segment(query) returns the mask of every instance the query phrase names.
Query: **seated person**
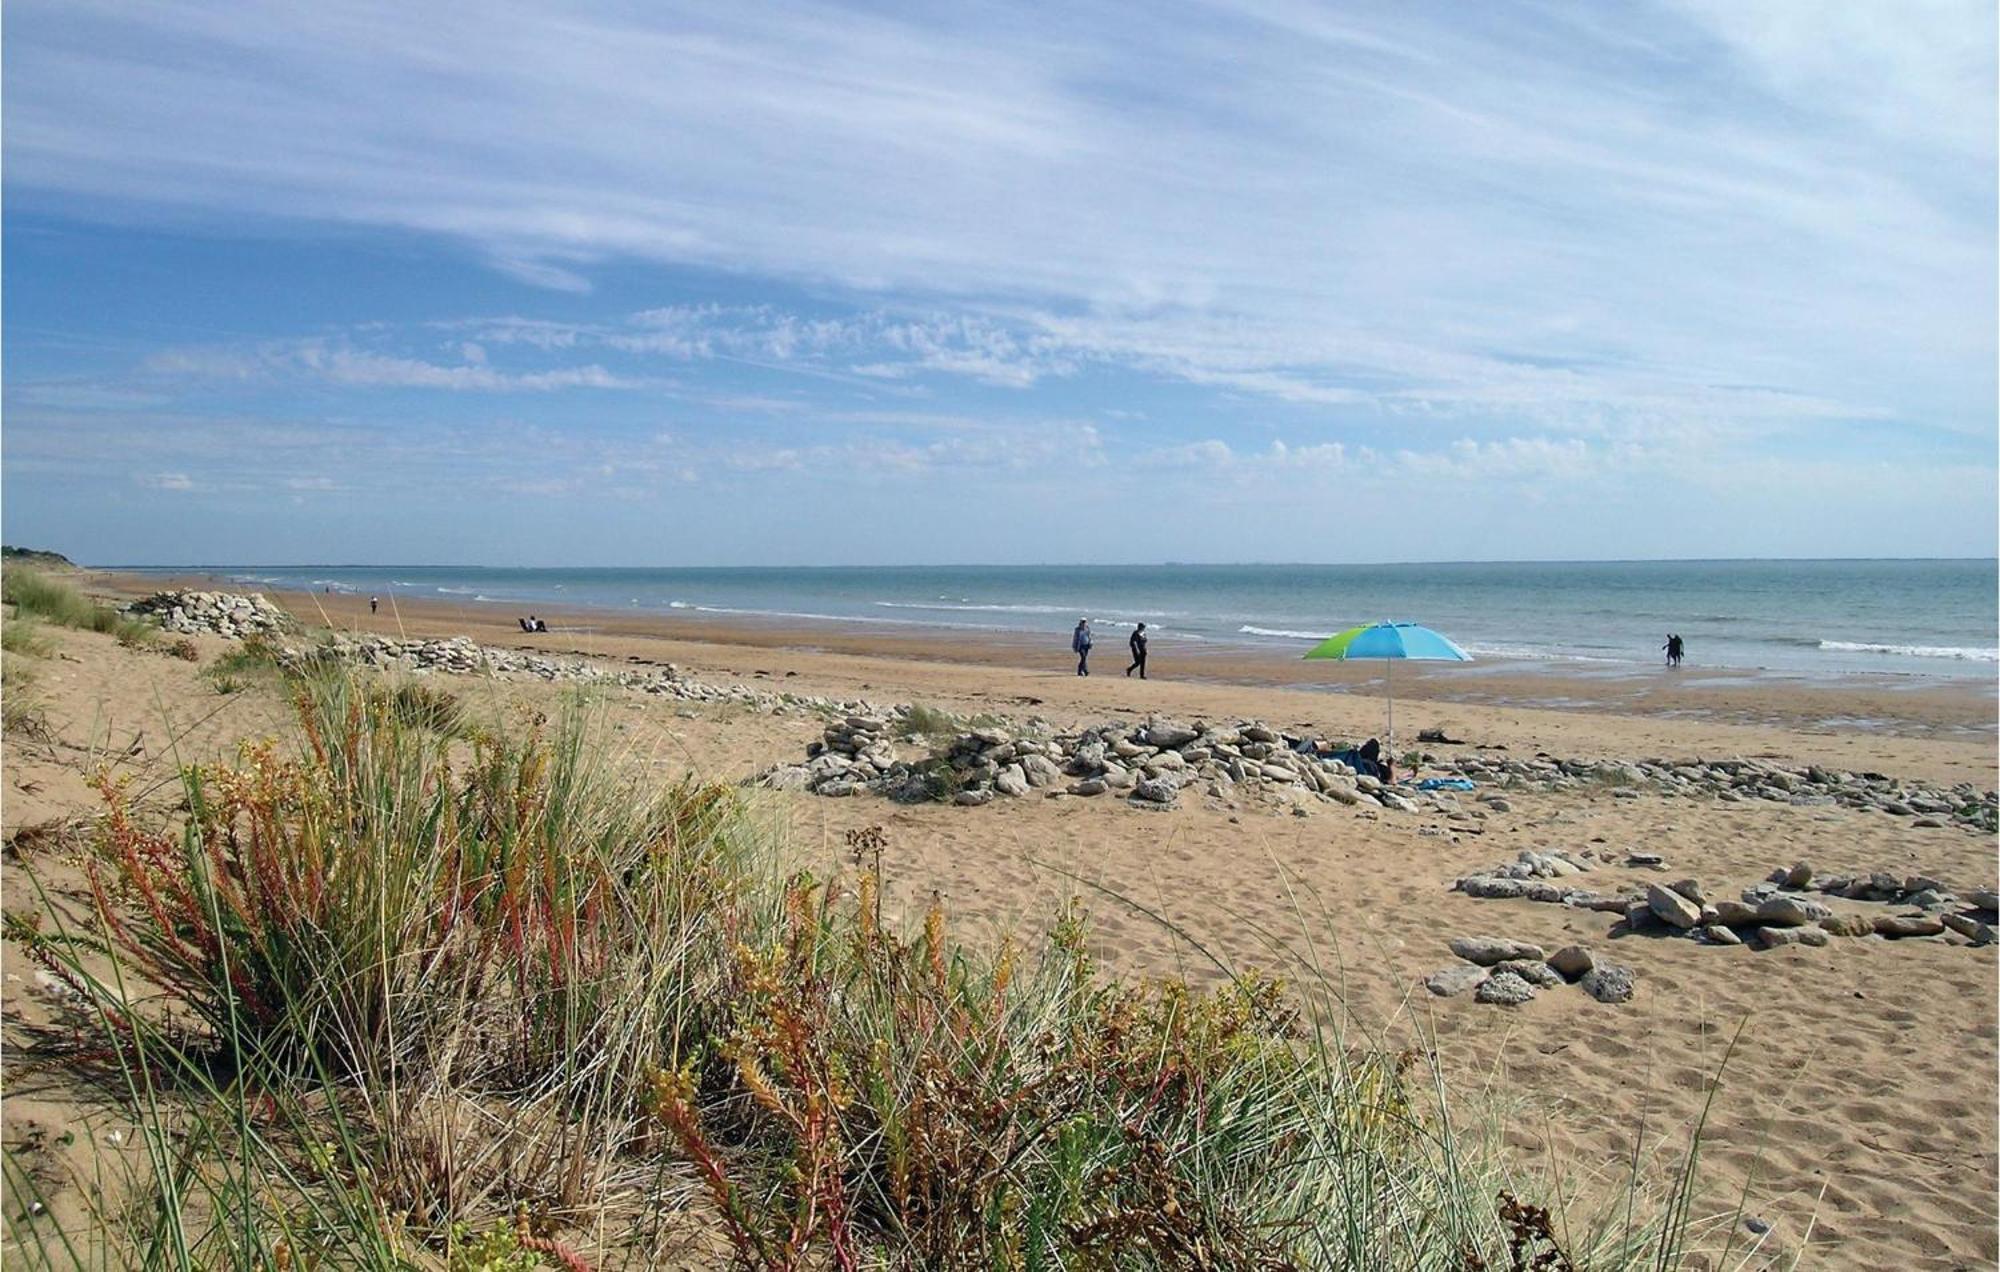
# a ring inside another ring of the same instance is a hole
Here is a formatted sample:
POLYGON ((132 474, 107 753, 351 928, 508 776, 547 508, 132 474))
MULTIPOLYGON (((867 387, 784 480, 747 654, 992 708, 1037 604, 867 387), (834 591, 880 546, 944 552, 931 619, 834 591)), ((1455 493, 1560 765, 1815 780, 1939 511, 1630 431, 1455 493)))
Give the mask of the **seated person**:
POLYGON ((521 629, 525 632, 531 632, 535 629, 530 619, 525 617, 517 620, 521 629))
POLYGON ((537 632, 544 633, 548 632, 548 628, 545 620, 535 619, 533 630, 537 632))

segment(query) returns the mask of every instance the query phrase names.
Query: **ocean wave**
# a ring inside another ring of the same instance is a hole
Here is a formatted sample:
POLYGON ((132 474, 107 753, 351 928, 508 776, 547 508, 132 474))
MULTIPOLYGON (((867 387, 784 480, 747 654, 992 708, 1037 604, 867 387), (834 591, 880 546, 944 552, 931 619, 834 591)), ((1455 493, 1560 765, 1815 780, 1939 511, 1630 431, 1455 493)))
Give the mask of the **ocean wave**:
POLYGON ((477 589, 466 587, 447 587, 442 586, 435 588, 438 593, 456 595, 476 595, 477 589))
POLYGON ((1990 648, 1907 645, 1829 640, 1819 640, 1816 647, 1829 652, 1866 653, 1895 656, 1948 659, 1964 661, 2000 662, 2000 649, 1990 648))
POLYGON ((1476 658, 1483 658, 1613 664, 1633 662, 1631 658, 1619 658, 1564 652, 1529 646, 1464 644, 1460 646, 1476 658))
MULTIPOLYGON (((1084 615, 1089 613, 1088 608, 1034 604, 968 603, 925 602, 919 603, 881 601, 872 602, 877 607, 895 609, 952 612, 1012 613, 1036 615, 1084 615)), ((1164 616, 1147 611, 1118 611, 1144 618, 1164 616)))
POLYGON ((1332 633, 1312 632, 1284 629, 1274 629, 1245 624, 1238 627, 1239 633, 1259 636, 1317 641, 1326 640, 1332 633))

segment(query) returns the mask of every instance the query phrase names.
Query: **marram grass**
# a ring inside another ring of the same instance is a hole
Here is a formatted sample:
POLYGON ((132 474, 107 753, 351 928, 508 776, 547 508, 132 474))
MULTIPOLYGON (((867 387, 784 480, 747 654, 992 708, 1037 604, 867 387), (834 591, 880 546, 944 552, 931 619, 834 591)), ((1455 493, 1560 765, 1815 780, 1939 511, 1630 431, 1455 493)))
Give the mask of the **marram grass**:
MULTIPOLYGON (((580 699, 553 722, 517 732, 399 696, 364 676, 298 679, 294 736, 182 774, 185 811, 165 825, 108 781, 87 923, 64 922, 58 905, 10 932, 76 994, 83 1036, 61 1055, 139 1130, 70 1193, 91 1198, 68 1222, 16 1223, 9 1253, 27 1267, 643 1267, 693 1247, 759 1268, 1465 1268, 1673 1266, 1688 1224, 1562 1225, 1521 1200, 1537 1183, 1505 1174, 1490 1133, 1455 1124, 1434 1075, 1417 1055, 1350 1048, 1281 983, 1242 976, 1213 991, 1116 979, 1091 963, 1083 915, 1065 910, 1038 939, 985 951, 956 943, 940 910, 906 933, 881 913, 881 832, 858 832, 839 878, 784 871, 769 824, 730 787, 642 781, 604 745, 580 699)), ((10 1156, 9 1192, 32 1196, 36 1175, 10 1156)))

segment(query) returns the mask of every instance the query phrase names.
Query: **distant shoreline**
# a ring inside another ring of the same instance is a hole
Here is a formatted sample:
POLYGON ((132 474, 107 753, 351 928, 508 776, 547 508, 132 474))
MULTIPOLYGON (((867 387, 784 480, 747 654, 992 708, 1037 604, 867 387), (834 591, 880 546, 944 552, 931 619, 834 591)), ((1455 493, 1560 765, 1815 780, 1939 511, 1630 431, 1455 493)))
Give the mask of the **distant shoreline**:
MULTIPOLYGON (((135 596, 173 587, 263 592, 309 625, 421 636, 470 636, 485 643, 619 660, 654 659, 740 665, 747 650, 961 665, 972 680, 984 666, 1070 675, 1074 662, 1063 641, 1032 633, 766 618, 682 611, 640 613, 580 605, 546 606, 550 633, 531 637, 517 626, 528 607, 386 593, 379 613, 370 616, 366 594, 261 588, 202 573, 144 574, 93 572, 99 584, 120 595, 135 596)), ((2000 735, 2000 696, 1992 679, 1881 674, 1807 678, 1744 670, 1691 666, 1676 672, 1638 662, 1594 665, 1497 658, 1470 664, 1403 664, 1392 671, 1396 700, 1782 725, 1807 731, 1923 737, 1990 738, 2000 735)), ((1151 674, 1182 683, 1248 686, 1375 697, 1384 692, 1382 663, 1311 662, 1270 647, 1161 642, 1152 649, 1151 674)), ((1118 676, 1126 664, 1123 633, 1104 633, 1093 656, 1097 677, 1118 676)))

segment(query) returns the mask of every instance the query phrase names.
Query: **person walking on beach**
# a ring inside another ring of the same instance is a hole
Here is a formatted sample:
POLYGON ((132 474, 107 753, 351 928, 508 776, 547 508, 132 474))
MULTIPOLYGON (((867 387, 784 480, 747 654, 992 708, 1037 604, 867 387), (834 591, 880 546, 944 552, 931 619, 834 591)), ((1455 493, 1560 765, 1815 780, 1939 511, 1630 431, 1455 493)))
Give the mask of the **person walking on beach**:
POLYGON ((1146 666, 1148 639, 1145 633, 1146 623, 1140 622, 1128 640, 1133 660, 1124 673, 1129 678, 1136 669, 1141 679, 1147 679, 1146 666))
POLYGON ((369 602, 371 615, 375 614, 378 609, 379 601, 376 596, 371 596, 369 602))
POLYGON ((1682 638, 1677 634, 1670 634, 1665 645, 1662 647, 1666 654, 1666 664, 1671 667, 1679 667, 1683 656, 1683 645, 1682 638))
POLYGON ((1077 676, 1089 676, 1087 662, 1092 643, 1092 637, 1087 619, 1080 619, 1072 634, 1072 650, 1078 655, 1077 676))

